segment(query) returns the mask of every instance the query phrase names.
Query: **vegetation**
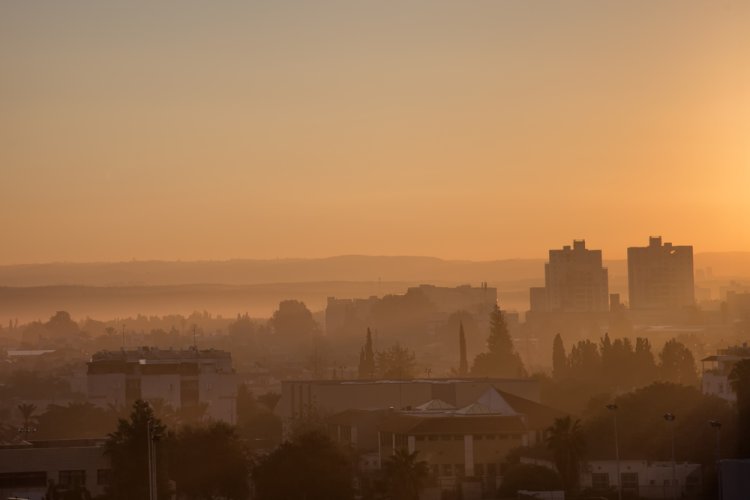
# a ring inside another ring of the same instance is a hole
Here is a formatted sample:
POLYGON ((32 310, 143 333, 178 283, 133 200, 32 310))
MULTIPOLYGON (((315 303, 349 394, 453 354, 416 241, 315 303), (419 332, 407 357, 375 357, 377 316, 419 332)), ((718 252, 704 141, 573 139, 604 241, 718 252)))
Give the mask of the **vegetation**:
POLYGON ((427 462, 418 460, 418 452, 409 453, 407 450, 399 449, 383 463, 383 475, 384 475, 387 498, 391 500, 417 500, 427 478, 429 471, 427 462))
POLYGON ((737 394, 737 402, 738 420, 744 424, 739 427, 737 443, 738 445, 738 456, 742 458, 750 458, 750 417, 750 360, 744 360, 739 362, 734 366, 730 375, 730 380, 733 388, 737 394))
POLYGON ((556 419, 552 427, 548 429, 547 442, 548 447, 553 453, 554 461, 561 478, 565 491, 570 494, 577 492, 579 485, 579 475, 585 450, 586 442, 580 420, 573 420, 570 416, 556 419))
POLYGON ((471 376, 484 377, 521 377, 527 375, 519 355, 515 350, 502 312, 496 305, 490 315, 490 332, 487 342, 487 352, 482 352, 475 357, 471 372, 471 376))
POLYGON ((271 453, 261 458, 253 470, 257 500, 286 500, 294 498, 310 499, 349 500, 354 497, 353 485, 353 466, 350 457, 323 433, 311 432, 299 436, 293 440, 284 443, 271 453))

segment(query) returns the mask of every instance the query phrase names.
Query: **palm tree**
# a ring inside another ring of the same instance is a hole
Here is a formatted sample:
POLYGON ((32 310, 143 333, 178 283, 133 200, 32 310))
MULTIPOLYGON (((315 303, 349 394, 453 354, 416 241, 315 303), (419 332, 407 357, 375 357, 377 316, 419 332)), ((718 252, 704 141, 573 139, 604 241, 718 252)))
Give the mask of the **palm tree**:
POLYGON ((18 409, 22 416, 23 420, 23 425, 21 429, 20 428, 20 433, 24 434, 27 440, 29 433, 34 431, 31 426, 33 415, 36 410, 36 406, 34 404, 26 403, 22 403, 18 405, 18 409))
POLYGON ((552 426, 547 429, 547 445, 554 455, 556 465, 566 491, 570 493, 576 491, 578 487, 580 465, 585 448, 585 440, 579 420, 573 421, 570 415, 562 418, 557 418, 552 426))
POLYGON ((400 449, 384 463, 384 473, 387 490, 389 494, 388 498, 392 500, 417 500, 420 492, 429 473, 427 462, 417 460, 418 451, 411 453, 404 449, 400 449))

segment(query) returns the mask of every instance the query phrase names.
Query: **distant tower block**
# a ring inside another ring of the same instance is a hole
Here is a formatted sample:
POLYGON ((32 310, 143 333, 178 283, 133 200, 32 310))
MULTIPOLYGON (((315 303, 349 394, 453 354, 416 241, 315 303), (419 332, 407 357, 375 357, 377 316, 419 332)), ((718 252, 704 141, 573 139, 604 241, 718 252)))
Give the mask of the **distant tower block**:
POLYGON ((694 305, 695 301, 693 263, 693 246, 675 246, 670 243, 662 243, 662 237, 649 237, 649 245, 645 247, 628 247, 628 276, 630 308, 634 310, 675 310, 694 305))

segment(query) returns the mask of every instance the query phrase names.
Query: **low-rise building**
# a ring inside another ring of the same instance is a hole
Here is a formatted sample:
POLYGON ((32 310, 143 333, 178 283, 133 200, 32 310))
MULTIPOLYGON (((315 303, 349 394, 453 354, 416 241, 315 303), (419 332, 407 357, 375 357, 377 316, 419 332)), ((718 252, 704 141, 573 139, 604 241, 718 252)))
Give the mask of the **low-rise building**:
POLYGON ((714 395, 733 402, 737 402, 737 397, 732 387, 729 377, 734 366, 740 361, 750 359, 750 348, 746 343, 741 346, 735 346, 719 350, 717 354, 702 359, 702 392, 705 394, 714 395))
MULTIPOLYGON (((653 462, 645 460, 621 460, 619 464, 622 491, 627 497, 650 499, 685 498, 699 498, 701 491, 701 464, 681 463, 672 464, 668 461, 653 462)), ((588 461, 582 471, 580 482, 582 488, 604 493, 616 490, 618 485, 617 478, 618 462, 613 460, 588 461)))
POLYGON ((32 500, 44 500, 49 491, 54 489, 61 495, 70 490, 84 488, 93 497, 103 494, 110 478, 110 461, 104 454, 104 440, 58 440, 52 441, 26 442, 12 445, 0 446, 0 498, 22 498, 32 500))

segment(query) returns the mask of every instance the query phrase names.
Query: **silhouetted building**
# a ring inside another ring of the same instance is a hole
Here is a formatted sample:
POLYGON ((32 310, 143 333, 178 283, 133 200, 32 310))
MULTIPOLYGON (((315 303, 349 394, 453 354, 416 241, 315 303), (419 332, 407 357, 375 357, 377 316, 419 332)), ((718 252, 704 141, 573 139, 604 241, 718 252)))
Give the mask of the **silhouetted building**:
POLYGON ((549 250, 549 262, 545 264, 545 287, 530 288, 531 311, 535 312, 571 313, 607 312, 609 308, 608 279, 608 270, 602 266, 602 251, 586 249, 584 240, 574 240, 573 247, 565 246, 560 250, 549 250))
POLYGON ((104 453, 104 440, 64 440, 25 442, 20 444, 0 446, 0 498, 45 498, 48 493, 55 492, 61 498, 65 498, 66 493, 85 489, 93 498, 103 494, 111 476, 110 460, 104 453))
POLYGON ((408 288, 404 295, 387 295, 381 298, 373 296, 366 299, 338 299, 334 297, 328 297, 325 315, 326 319, 326 331, 327 335, 350 334, 362 334, 367 327, 397 332, 403 327, 413 330, 421 325, 433 325, 444 320, 451 314, 461 311, 484 321, 497 302, 497 289, 484 283, 477 287, 465 285, 454 287, 440 287, 426 284, 408 288))
POLYGON ((539 402, 539 381, 531 378, 516 379, 458 378, 453 379, 375 380, 317 380, 283 381, 281 397, 274 411, 282 420, 285 432, 290 429, 295 420, 303 419, 310 415, 328 415, 347 410, 361 410, 414 407, 430 400, 439 399, 455 407, 462 407, 473 403, 488 389, 493 387, 501 391, 533 401, 539 402))
POLYGON ((675 246, 670 243, 662 243, 662 237, 650 237, 648 247, 628 247, 628 277, 630 306, 631 310, 673 310, 693 306, 695 301, 693 262, 693 246, 675 246))
POLYGON ((213 349, 205 350, 188 349, 178 350, 143 347, 138 349, 117 351, 102 351, 94 354, 88 365, 88 397, 90 402, 101 407, 112 405, 118 408, 129 407, 137 400, 155 401, 160 400, 176 410, 195 408, 206 405, 205 416, 230 423, 236 423, 237 378, 233 367, 230 353, 213 349))

